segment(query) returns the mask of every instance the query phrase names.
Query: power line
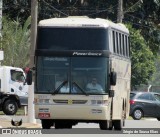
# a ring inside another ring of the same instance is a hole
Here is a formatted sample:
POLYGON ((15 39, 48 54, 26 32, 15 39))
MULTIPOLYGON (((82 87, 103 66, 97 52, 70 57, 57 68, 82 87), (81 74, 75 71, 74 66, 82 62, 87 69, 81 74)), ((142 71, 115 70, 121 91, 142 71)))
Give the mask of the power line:
MULTIPOLYGON (((101 10, 100 10, 97 12, 96 10, 92 10, 93 11, 96 11, 96 12, 85 15, 82 16, 88 16, 92 15, 97 14, 108 11, 108 10, 115 9, 113 8, 117 7, 118 4, 115 5, 107 9, 101 10)), ((69 10, 60 10, 56 8, 53 6, 52 6, 44 0, 42 0, 46 5, 53 9, 66 16, 70 16, 62 11, 71 11, 69 10)), ((80 10, 76 9, 79 11, 92 11, 91 10, 80 10)), ((76 3, 78 1, 74 2, 76 3)), ((73 7, 73 6, 72 5, 72 7, 73 7)), ((69 7, 68 6, 68 8, 69 8, 69 7)), ((74 10, 75 12, 75 9, 74 10)), ((74 4, 74 5, 75 5, 75 4, 74 4)))
POLYGON ((109 10, 114 9, 117 5, 118 4, 115 5, 110 8, 104 10, 100 10, 100 11, 93 13, 85 15, 88 16, 92 15, 97 14, 108 11, 109 10))
POLYGON ((68 17, 70 15, 68 15, 60 10, 56 8, 53 6, 52 6, 49 4, 44 0, 42 0, 43 2, 51 8, 60 13, 68 17))
POLYGON ((134 18, 138 19, 142 21, 145 21, 140 18, 132 15, 131 15, 127 13, 125 14, 127 15, 134 18))
POLYGON ((124 14, 130 11, 130 10, 136 6, 138 5, 136 4, 143 3, 143 0, 138 0, 135 4, 130 7, 125 11, 124 10, 124 14))

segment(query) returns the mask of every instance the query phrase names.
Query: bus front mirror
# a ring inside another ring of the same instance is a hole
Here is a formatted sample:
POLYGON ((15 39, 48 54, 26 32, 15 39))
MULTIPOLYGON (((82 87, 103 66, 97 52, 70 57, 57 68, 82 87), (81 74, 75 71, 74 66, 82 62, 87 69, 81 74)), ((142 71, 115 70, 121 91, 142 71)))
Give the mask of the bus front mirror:
POLYGON ((114 90, 109 90, 109 97, 114 97, 114 90))
POLYGON ((111 72, 110 79, 110 83, 113 87, 114 86, 116 85, 117 77, 117 73, 115 72, 111 72))
POLYGON ((27 72, 26 81, 28 85, 32 85, 32 71, 30 70, 27 72))

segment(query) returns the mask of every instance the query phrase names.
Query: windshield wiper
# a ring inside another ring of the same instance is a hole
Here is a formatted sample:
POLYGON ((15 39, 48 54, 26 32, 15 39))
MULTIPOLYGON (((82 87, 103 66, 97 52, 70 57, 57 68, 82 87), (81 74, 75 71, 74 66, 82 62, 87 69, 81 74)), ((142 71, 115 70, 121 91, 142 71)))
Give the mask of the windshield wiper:
POLYGON ((61 83, 60 86, 56 89, 55 90, 52 94, 53 95, 57 94, 60 90, 68 81, 64 81, 63 83, 62 81, 62 85, 61 83))
POLYGON ((88 94, 75 82, 73 82, 73 84, 77 85, 75 86, 79 88, 81 92, 87 96, 88 96, 88 94))

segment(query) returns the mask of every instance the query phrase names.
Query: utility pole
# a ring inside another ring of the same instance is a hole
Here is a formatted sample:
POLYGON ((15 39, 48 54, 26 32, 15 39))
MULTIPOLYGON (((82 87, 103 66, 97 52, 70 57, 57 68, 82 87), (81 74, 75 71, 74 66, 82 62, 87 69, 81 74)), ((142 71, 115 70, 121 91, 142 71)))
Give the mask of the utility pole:
MULTIPOLYGON (((37 14, 38 4, 37 0, 31 0, 31 38, 30 53, 30 62, 29 67, 32 68, 34 67, 34 56, 36 43, 37 29, 37 14)), ((33 81, 32 85, 29 86, 28 97, 28 122, 31 123, 36 123, 35 116, 34 101, 34 78, 33 81)), ((34 76, 34 73, 33 74, 34 76)))
POLYGON ((0 0, 0 64, 1 66, 1 62, 4 58, 4 52, 2 50, 2 0, 0 0))
POLYGON ((4 1, 0 0, 0 41, 1 39, 0 44, 0 49, 2 49, 2 42, 1 44, 2 40, 2 6, 3 2, 4 1))
POLYGON ((118 0, 118 10, 117 19, 117 23, 122 23, 123 17, 124 17, 123 12, 123 0, 118 0))

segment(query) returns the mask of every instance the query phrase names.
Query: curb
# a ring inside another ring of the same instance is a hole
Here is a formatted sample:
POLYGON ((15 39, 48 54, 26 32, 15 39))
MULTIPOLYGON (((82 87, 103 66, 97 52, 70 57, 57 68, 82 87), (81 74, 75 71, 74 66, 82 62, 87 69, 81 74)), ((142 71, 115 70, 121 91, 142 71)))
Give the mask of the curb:
POLYGON ((153 121, 159 121, 155 118, 149 118, 147 119, 144 120, 153 121))

